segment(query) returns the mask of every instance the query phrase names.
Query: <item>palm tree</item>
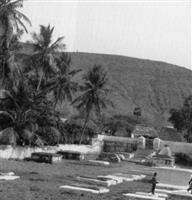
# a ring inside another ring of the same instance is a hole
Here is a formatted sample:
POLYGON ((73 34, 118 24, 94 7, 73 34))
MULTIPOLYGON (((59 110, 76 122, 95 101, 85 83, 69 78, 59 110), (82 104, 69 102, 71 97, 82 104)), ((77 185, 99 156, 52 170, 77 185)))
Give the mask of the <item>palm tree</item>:
POLYGON ((17 32, 22 29, 27 32, 27 29, 23 21, 26 22, 31 25, 31 23, 28 17, 26 16, 17 9, 21 8, 23 5, 23 0, 14 0, 16 1, 10 0, 1 0, 0 5, 0 35, 1 41, 3 44, 3 50, 7 50, 9 47, 9 43, 13 35, 14 31, 15 28, 17 32), (2 40, 3 38, 3 42, 2 40))
POLYGON ((111 101, 107 99, 107 94, 108 96, 109 89, 105 88, 108 81, 107 76, 107 74, 100 65, 94 65, 94 67, 88 70, 88 71, 83 77, 84 83, 82 87, 81 88, 82 94, 81 94, 71 103, 76 105, 77 109, 86 111, 85 112, 85 119, 84 123, 80 140, 80 144, 81 144, 85 129, 90 116, 91 111, 94 110, 99 116, 101 113, 101 109, 106 108, 108 104, 112 105, 111 101))
POLYGON ((57 52, 64 49, 65 45, 62 43, 63 37, 59 37, 56 41, 52 42, 54 27, 50 27, 50 25, 46 26, 41 25, 40 28, 40 32, 39 34, 33 33, 32 35, 33 41, 32 43, 34 47, 34 54, 32 57, 32 66, 36 65, 37 67, 36 71, 38 76, 40 76, 39 82, 37 86, 37 91, 39 90, 43 79, 47 80, 50 76, 50 75, 55 74, 58 70, 54 60, 55 57, 57 52))
POLYGON ((32 90, 31 86, 29 85, 27 80, 25 80, 25 77, 20 77, 18 85, 12 87, 8 90, 1 90, 0 97, 0 125, 1 123, 0 139, 2 138, 1 135, 5 135, 7 132, 11 132, 12 136, 14 138, 15 144, 22 145, 27 144, 31 144, 36 145, 38 140, 38 143, 43 144, 48 139, 47 137, 51 131, 51 134, 55 133, 56 138, 60 137, 58 133, 55 128, 58 120, 58 114, 54 110, 51 102, 46 99, 45 96, 40 93, 41 92, 37 93, 36 90, 32 90), (44 133, 46 128, 46 134, 41 134, 44 133))
POLYGON ((53 90, 53 94, 55 99, 55 108, 57 104, 59 102, 65 101, 66 99, 71 102, 72 100, 73 93, 77 91, 79 87, 78 83, 72 80, 75 75, 82 70, 71 70, 71 57, 66 53, 61 53, 61 55, 55 60, 59 71, 57 73, 50 81, 50 83, 46 85, 52 85, 48 88, 50 88, 53 90))
POLYGON ((10 88, 12 89, 6 90, 1 90, 0 103, 0 120, 3 125, 1 128, 3 129, 1 132, 2 134, 8 130, 13 133, 12 134, 14 138, 15 136, 14 142, 15 140, 16 144, 21 144, 24 139, 24 134, 25 136, 27 135, 29 140, 31 140, 32 136, 34 135, 35 131, 34 127, 36 127, 36 116, 38 112, 32 109, 32 104, 33 104, 31 100, 32 94, 31 96, 31 91, 26 87, 24 82, 20 82, 17 88, 15 87, 10 88))
POLYGON ((14 68, 13 55, 10 49, 11 41, 15 38, 13 38, 15 33, 16 34, 22 30, 26 31, 27 33, 27 29, 24 23, 25 22, 26 22, 31 25, 31 23, 29 19, 22 13, 17 9, 21 8, 23 5, 23 0, 14 0, 16 1, 10 0, 1 0, 0 3, 0 58, 1 76, 3 79, 8 78, 8 74, 12 71, 14 70, 10 68, 14 68))

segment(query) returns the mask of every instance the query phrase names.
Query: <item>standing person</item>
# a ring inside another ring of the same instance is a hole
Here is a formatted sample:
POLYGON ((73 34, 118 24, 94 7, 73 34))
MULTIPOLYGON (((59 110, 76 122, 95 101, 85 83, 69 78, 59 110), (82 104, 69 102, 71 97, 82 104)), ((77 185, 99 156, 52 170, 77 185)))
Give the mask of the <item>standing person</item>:
POLYGON ((151 180, 152 186, 152 190, 151 191, 154 196, 155 193, 156 184, 158 183, 157 179, 157 175, 156 171, 153 175, 152 179, 151 180))
POLYGON ((188 193, 190 190, 192 195, 192 174, 189 181, 189 188, 187 189, 188 193))

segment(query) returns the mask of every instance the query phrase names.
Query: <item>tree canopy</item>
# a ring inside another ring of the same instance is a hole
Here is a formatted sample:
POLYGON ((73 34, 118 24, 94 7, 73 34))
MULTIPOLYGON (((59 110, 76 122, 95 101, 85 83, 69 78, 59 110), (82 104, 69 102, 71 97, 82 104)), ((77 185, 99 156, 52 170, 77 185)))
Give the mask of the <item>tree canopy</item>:
POLYGON ((179 109, 171 109, 170 112, 170 116, 168 120, 168 121, 172 123, 175 128, 179 131, 184 133, 184 136, 188 142, 191 142, 192 140, 192 95, 189 95, 184 101, 183 106, 179 109))

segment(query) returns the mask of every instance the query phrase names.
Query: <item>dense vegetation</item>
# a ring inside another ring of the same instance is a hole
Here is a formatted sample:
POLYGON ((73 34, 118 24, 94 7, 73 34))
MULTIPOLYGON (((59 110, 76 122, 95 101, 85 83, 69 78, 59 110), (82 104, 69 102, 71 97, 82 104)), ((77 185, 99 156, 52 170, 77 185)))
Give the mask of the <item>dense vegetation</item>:
POLYGON ((179 109, 171 109, 170 112, 170 116, 169 120, 179 132, 183 133, 183 136, 186 138, 187 142, 192 142, 192 96, 188 96, 184 101, 183 106, 179 109))
POLYGON ((54 31, 54 27, 41 25, 39 33, 33 33, 31 42, 30 43, 33 47, 33 53, 21 62, 16 61, 16 53, 20 48, 20 44, 19 40, 23 32, 28 32, 24 22, 31 24, 30 20, 18 10, 22 7, 23 1, 21 0, 14 1, 10 0, 4 0, 0 2, 0 66, 1 76, 0 109, 1 139, 14 145, 41 145, 45 144, 54 145, 60 142, 70 142, 69 138, 75 133, 77 138, 73 142, 82 141, 83 136, 86 131, 88 137, 93 136, 93 131, 86 127, 91 111, 95 110, 97 114, 100 114, 102 109, 106 107, 108 90, 104 87, 107 83, 107 74, 100 65, 96 65, 83 75, 83 81, 81 85, 77 82, 72 79, 80 70, 71 70, 71 57, 66 53, 64 53, 65 44, 63 42, 63 37, 59 37, 54 41, 52 40, 54 31), (81 113, 85 113, 85 120, 83 128, 69 124, 64 125, 61 119, 61 111, 56 109, 57 103, 67 101, 77 104, 77 107, 81 113), (75 100, 73 97, 75 92, 79 92, 75 100), (81 136, 77 137, 79 131, 82 131, 81 136))

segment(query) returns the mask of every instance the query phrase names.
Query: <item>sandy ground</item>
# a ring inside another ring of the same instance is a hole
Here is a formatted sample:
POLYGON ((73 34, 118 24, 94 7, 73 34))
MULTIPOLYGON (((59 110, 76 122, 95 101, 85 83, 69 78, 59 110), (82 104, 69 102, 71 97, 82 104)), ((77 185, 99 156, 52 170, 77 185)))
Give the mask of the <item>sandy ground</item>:
MULTIPOLYGON (((110 187, 110 192, 106 194, 98 195, 90 193, 85 192, 73 191, 66 191, 63 189, 59 189, 59 186, 76 182, 75 178, 79 175, 82 176, 90 176, 105 175, 113 173, 123 172, 125 173, 132 170, 143 170, 143 172, 151 173, 152 169, 128 163, 113 164, 109 166, 99 166, 89 165, 85 163, 78 161, 69 161, 65 160, 59 164, 50 164, 22 161, 4 160, 0 160, 0 172, 8 172, 12 171, 19 175, 20 179, 12 181, 0 181, 0 199, 3 200, 107 200, 121 200, 128 199, 127 197, 123 197, 122 193, 133 192, 138 191, 149 192, 151 188, 150 184, 144 181, 127 182, 114 186, 110 187)), ((134 174, 141 174, 138 172, 131 172, 134 174)))

